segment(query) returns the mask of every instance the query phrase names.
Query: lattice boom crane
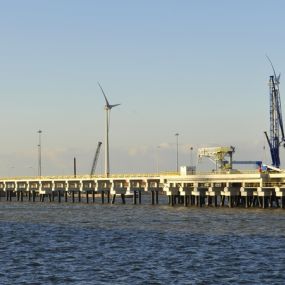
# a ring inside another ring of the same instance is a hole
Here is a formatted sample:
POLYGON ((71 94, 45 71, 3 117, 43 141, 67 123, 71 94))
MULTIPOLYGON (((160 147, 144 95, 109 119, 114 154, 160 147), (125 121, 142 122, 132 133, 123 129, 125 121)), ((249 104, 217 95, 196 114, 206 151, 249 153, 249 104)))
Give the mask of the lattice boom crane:
POLYGON ((94 175, 98 160, 101 147, 102 143, 103 142, 98 142, 97 148, 95 153, 91 169, 90 176, 93 176, 94 175))
POLYGON ((270 76, 269 83, 270 107, 270 138, 267 133, 268 132, 264 132, 269 146, 273 166, 279 168, 280 166, 280 159, 279 148, 282 143, 284 147, 285 145, 284 129, 283 125, 281 105, 280 92, 279 93, 280 75, 277 77, 272 63, 268 57, 267 57, 272 67, 274 75, 270 76))

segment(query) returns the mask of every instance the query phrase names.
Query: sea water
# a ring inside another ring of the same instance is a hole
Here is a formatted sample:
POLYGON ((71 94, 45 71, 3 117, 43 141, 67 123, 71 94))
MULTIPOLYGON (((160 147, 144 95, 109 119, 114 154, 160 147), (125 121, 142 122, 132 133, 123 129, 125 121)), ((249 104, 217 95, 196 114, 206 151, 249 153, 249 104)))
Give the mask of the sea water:
POLYGON ((141 205, 133 205, 128 201, 127 205, 117 204, 56 203, 8 202, 1 200, 0 205, 0 284, 204 284, 285 284, 285 210, 279 209, 202 208, 161 205, 151 205, 145 202, 141 205))

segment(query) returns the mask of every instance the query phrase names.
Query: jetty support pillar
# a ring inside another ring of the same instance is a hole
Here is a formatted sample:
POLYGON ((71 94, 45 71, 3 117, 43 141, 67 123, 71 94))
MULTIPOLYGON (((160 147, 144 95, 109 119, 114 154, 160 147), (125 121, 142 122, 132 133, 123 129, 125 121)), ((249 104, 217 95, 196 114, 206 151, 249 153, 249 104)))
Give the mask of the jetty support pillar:
POLYGON ((280 199, 280 206, 283 210, 285 207, 285 187, 275 187, 275 189, 276 199, 280 199))

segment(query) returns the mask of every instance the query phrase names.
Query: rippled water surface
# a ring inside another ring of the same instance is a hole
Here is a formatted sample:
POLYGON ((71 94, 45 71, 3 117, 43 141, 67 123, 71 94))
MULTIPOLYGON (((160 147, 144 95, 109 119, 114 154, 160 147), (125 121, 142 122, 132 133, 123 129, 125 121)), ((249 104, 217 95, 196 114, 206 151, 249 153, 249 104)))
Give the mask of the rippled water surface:
POLYGON ((0 284, 285 284, 285 210, 277 209, 273 210, 212 208, 195 208, 173 207, 161 205, 122 205, 36 203, 10 203, 1 201, 0 206, 0 235, 1 239, 0 252, 0 284))

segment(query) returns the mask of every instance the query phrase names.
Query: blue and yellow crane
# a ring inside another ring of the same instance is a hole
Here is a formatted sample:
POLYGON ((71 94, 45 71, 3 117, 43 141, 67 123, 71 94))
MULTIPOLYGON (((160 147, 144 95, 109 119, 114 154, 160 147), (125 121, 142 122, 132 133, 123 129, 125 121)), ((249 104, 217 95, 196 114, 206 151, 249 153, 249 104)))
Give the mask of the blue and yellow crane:
POLYGON ((280 79, 280 73, 278 77, 271 61, 267 56, 273 70, 274 75, 270 76, 269 83, 270 107, 270 138, 265 130, 264 132, 269 146, 272 162, 272 166, 277 167, 275 168, 280 168, 280 158, 279 149, 282 144, 285 148, 285 142, 283 122, 282 117, 281 102, 279 89, 280 79))

